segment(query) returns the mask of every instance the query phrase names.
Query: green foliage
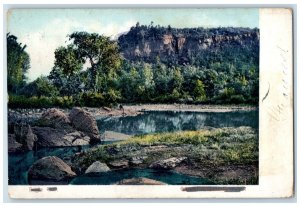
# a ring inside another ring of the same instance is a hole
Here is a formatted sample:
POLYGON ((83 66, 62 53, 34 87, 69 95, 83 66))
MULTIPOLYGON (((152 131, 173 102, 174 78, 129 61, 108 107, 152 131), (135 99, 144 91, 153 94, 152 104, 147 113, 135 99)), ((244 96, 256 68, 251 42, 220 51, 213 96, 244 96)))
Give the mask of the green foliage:
POLYGON ((159 39, 167 32, 175 35, 181 30, 186 37, 195 37, 199 38, 212 36, 218 34, 230 35, 251 34, 259 31, 240 28, 221 28, 209 29, 197 28, 193 30, 189 29, 177 29, 171 27, 167 28, 152 25, 147 27, 138 24, 125 35, 121 35, 118 41, 120 48, 117 43, 102 35, 84 32, 75 32, 69 36, 70 44, 66 46, 57 48, 55 52, 55 64, 48 77, 40 77, 31 83, 25 84, 25 74, 29 67, 29 57, 15 37, 11 35, 7 36, 8 46, 8 91, 13 94, 25 95, 27 97, 48 97, 53 105, 64 106, 68 107, 72 105, 87 106, 94 106, 113 105, 119 102, 130 103, 172 103, 177 102, 195 104, 199 103, 228 104, 258 104, 259 79, 258 60, 258 42, 250 39, 242 44, 231 44, 217 45, 211 49, 199 50, 198 54, 192 54, 184 64, 180 59, 185 58, 170 55, 166 58, 158 53, 153 60, 151 58, 134 60, 122 59, 120 52, 127 47, 124 41, 127 40, 134 45, 138 44, 141 38, 152 38, 159 39), (63 99, 62 97, 72 97, 72 101, 63 99))
POLYGON ((38 97, 36 96, 28 97, 20 95, 16 95, 10 94, 9 97, 8 107, 11 108, 45 108, 53 106, 53 99, 48 97, 42 96, 38 97))
POLYGON ((90 81, 89 87, 95 91, 100 92, 108 92, 108 82, 109 76, 113 76, 121 66, 121 60, 117 43, 113 41, 108 37, 100 35, 95 33, 79 32, 74 32, 69 36, 69 40, 74 42, 70 45, 76 48, 77 58, 80 58, 81 62, 86 63, 90 63, 91 67, 87 69, 91 72, 90 81))
POLYGON ((104 104, 104 97, 101 93, 95 92, 88 92, 80 94, 80 104, 84 106, 95 107, 103 106, 104 104))
POLYGON ((57 48, 54 54, 55 54, 55 67, 61 68, 63 73, 66 77, 69 77, 79 72, 82 68, 82 62, 78 57, 77 51, 75 50, 73 45, 69 45, 66 47, 61 47, 57 48))
POLYGON ((8 33, 6 37, 7 39, 7 76, 8 92, 18 93, 20 88, 25 85, 26 79, 26 74, 28 70, 30 67, 30 59, 28 53, 25 51, 26 45, 22 46, 22 43, 17 42, 17 37, 8 33))
POLYGON ((106 94, 105 95, 105 100, 107 103, 114 104, 120 101, 122 97, 121 98, 121 94, 120 91, 118 91, 114 89, 110 88, 106 94))
MULTIPOLYGON (((147 155, 149 158, 145 161, 149 164, 164 157, 177 156, 186 156, 195 163, 199 163, 200 166, 223 165, 228 165, 232 164, 237 165, 241 165, 254 164, 258 162, 258 139, 257 131, 249 127, 239 127, 237 128, 221 128, 210 130, 184 131, 178 132, 159 133, 143 135, 139 135, 118 143, 101 146, 89 152, 81 158, 81 164, 87 167, 92 163, 97 160, 107 161, 117 159, 126 156, 126 157, 135 156, 137 151, 131 149, 140 149, 144 147, 159 145, 163 145, 168 146, 169 150, 160 150, 157 155, 150 152, 149 150, 147 155), (174 148, 176 148, 176 154, 174 155, 174 148)), ((139 150, 138 152, 146 153, 146 150, 139 150)))
POLYGON ((205 101, 206 99, 206 97, 205 86, 201 80, 197 80, 196 83, 196 85, 194 89, 194 96, 196 100, 201 101, 205 101))

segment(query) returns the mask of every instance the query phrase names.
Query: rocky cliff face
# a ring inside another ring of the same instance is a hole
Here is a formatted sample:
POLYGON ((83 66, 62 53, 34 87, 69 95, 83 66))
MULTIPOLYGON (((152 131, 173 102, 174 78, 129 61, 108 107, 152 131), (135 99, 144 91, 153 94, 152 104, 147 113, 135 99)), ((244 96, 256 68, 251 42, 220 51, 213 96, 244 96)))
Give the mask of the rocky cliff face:
POLYGON ((153 28, 141 27, 134 27, 126 34, 121 35, 118 40, 122 54, 126 59, 133 60, 143 60, 147 62, 155 61, 158 56, 163 61, 174 61, 180 64, 186 64, 190 62, 192 58, 197 57, 198 54, 207 51, 217 51, 222 49, 227 46, 243 48, 257 46, 259 45, 259 33, 258 29, 238 28, 227 28, 205 29, 201 28, 195 29, 169 29, 161 28, 154 30, 153 28))

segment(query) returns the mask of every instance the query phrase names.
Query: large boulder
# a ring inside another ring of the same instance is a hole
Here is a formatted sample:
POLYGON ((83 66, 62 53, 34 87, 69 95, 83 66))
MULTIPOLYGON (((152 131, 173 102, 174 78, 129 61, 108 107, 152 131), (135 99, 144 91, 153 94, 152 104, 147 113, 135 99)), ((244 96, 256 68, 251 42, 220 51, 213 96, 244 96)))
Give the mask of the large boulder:
POLYGON ((70 120, 72 124, 76 129, 85 133, 90 137, 92 142, 96 142, 100 141, 100 135, 95 118, 88 112, 78 107, 74 107, 71 111, 69 115, 70 120))
POLYGON ((118 185, 165 185, 167 184, 156 180, 151 179, 142 177, 140 177, 138 178, 124 179, 116 183, 118 185))
POLYGON ((55 128, 64 128, 64 129, 72 127, 70 125, 71 123, 67 115, 63 112, 55 108, 51 108, 44 112, 41 117, 38 121, 37 124, 40 126, 45 126, 55 128))
POLYGON ((180 164, 182 162, 188 158, 184 157, 176 158, 178 157, 173 157, 168 159, 162 160, 160 160, 153 163, 149 166, 150 168, 159 169, 163 169, 168 170, 174 168, 180 164))
POLYGON ((37 146, 46 147, 54 147, 73 146, 88 145, 90 140, 90 138, 83 133, 81 132, 75 131, 68 133, 65 130, 61 129, 56 129, 49 127, 33 127, 32 129, 33 131, 36 135, 38 137, 37 146))
POLYGON ((49 127, 33 127, 33 132, 37 135, 38 139, 37 144, 39 147, 57 147, 68 146, 72 146, 72 143, 68 140, 63 138, 66 134, 66 132, 64 130, 60 129, 56 129, 49 127))
POLYGON ((89 173, 97 173, 106 172, 110 171, 110 168, 104 163, 99 162, 101 161, 97 161, 95 162, 91 165, 89 166, 85 172, 86 174, 89 173))
POLYGON ((18 143, 22 144, 22 148, 25 150, 32 150, 34 146, 36 141, 37 141, 37 137, 33 132, 31 126, 27 124, 18 124, 14 125, 14 135, 15 139, 18 143))
POLYGON ((54 156, 49 156, 41 159, 35 162, 30 168, 28 172, 28 180, 29 184, 68 184, 69 180, 76 176, 76 173, 72 171, 71 167, 59 158, 54 156))

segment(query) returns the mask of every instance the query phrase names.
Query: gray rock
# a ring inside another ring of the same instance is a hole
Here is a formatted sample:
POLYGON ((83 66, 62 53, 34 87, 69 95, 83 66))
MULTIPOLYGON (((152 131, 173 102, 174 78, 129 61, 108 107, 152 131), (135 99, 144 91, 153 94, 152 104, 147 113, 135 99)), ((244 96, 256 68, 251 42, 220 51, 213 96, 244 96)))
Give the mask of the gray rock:
POLYGON ((15 138, 14 134, 8 134, 8 152, 11 153, 22 151, 22 144, 21 144, 15 140, 15 138))
POLYGON ((95 162, 91 165, 89 166, 85 172, 86 174, 89 173, 95 173, 106 172, 110 171, 110 168, 104 163, 99 162, 101 161, 97 161, 95 162))
POLYGON ((62 129, 56 129, 49 127, 33 127, 32 129, 34 133, 38 138, 37 145, 43 147, 57 147, 68 146, 72 146, 72 142, 71 142, 68 140, 63 138, 66 134, 66 132, 62 129))
POLYGON ((91 139, 91 141, 97 142, 100 141, 100 134, 98 128, 97 123, 94 117, 88 112, 78 107, 76 107, 72 109, 69 115, 70 120, 73 126, 78 130, 83 132, 88 135, 91 139))
POLYGON ((162 160, 160 160, 151 164, 149 167, 151 168, 158 169, 166 169, 166 170, 174 168, 177 166, 183 161, 187 159, 186 157, 182 157, 178 158, 177 157, 173 157, 168 159, 162 160))
POLYGON ((137 165, 142 164, 147 157, 148 156, 141 156, 139 157, 132 157, 130 160, 130 164, 133 165, 137 165))
POLYGON ((29 126, 31 125, 24 124, 26 125, 21 124, 17 124, 15 125, 14 126, 14 132, 15 140, 21 144, 22 144, 22 148, 25 150, 32 150, 36 141, 37 141, 37 137, 33 132, 31 127, 29 126))
POLYGON ((67 115, 63 112, 55 108, 51 108, 44 112, 38 122, 38 123, 40 126, 44 126, 56 128, 69 128, 71 123, 67 115))
POLYGON ((124 179, 116 183, 118 185, 165 185, 167 184, 156 180, 151 179, 142 177, 140 177, 138 178, 124 179))
POLYGON ((28 172, 28 180, 29 184, 41 184, 50 183, 67 184, 70 179, 76 176, 76 173, 72 171, 71 167, 59 158, 54 156, 49 156, 41 159, 35 162, 30 168, 28 172))
POLYGON ((124 159, 120 159, 122 160, 116 160, 109 163, 110 166, 114 168, 120 169, 129 167, 129 163, 128 160, 124 159))
POLYGON ((76 139, 72 144, 73 146, 77 146, 88 145, 89 143, 89 137, 88 140, 82 139, 76 139))
POLYGON ((49 127, 33 127, 32 129, 37 136, 38 138, 37 144, 38 146, 47 147, 52 147, 73 146, 89 145, 90 138, 83 133, 82 132, 74 131, 68 134, 65 130, 61 129, 56 129, 49 127))
POLYGON ((64 139, 70 142, 74 146, 88 145, 90 141, 90 138, 83 133, 82 132, 74 131, 74 132, 66 134, 63 138, 64 139))

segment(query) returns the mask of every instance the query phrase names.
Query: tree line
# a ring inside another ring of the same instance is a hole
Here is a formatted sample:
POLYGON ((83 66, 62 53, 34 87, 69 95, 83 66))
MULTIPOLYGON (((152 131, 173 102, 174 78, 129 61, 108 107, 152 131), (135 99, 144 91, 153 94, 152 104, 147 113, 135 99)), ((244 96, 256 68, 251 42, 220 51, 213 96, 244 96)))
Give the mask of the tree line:
POLYGON ((183 65, 161 61, 157 56, 153 62, 146 62, 142 60, 129 60, 122 57, 118 41, 112 40, 108 37, 94 33, 80 32, 74 32, 68 36, 70 44, 55 49, 55 61, 54 66, 48 76, 42 76, 30 83, 26 83, 26 74, 30 67, 30 59, 25 50, 26 46, 18 42, 15 36, 7 33, 7 55, 9 107, 49 107, 56 106, 60 107, 85 106, 111 106, 117 103, 176 103, 235 104, 258 104, 258 56, 253 49, 245 49, 232 45, 224 48, 216 53, 212 50, 198 52, 199 56, 195 60, 195 64, 183 65))

